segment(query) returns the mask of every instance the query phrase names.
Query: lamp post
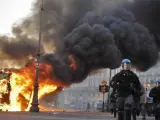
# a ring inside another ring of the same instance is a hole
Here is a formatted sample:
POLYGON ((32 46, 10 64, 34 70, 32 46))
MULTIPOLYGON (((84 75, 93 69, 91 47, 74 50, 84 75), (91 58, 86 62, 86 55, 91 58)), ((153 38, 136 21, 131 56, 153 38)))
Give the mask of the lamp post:
POLYGON ((112 70, 110 68, 109 75, 109 81, 108 92, 107 105, 107 111, 109 111, 110 98, 110 82, 112 78, 111 79, 112 74, 112 70))
POLYGON ((102 112, 106 111, 105 110, 105 108, 104 97, 105 93, 103 91, 103 99, 102 108, 102 112))
POLYGON ((42 19, 44 7, 43 6, 44 1, 42 0, 41 1, 40 16, 40 25, 39 34, 39 38, 37 52, 36 68, 35 82, 34 87, 33 97, 30 109, 30 112, 39 112, 39 109, 38 104, 39 106, 38 101, 38 89, 39 85, 38 80, 39 69, 40 57, 40 53, 41 41, 41 37, 42 33, 41 35, 42 27, 42 19))

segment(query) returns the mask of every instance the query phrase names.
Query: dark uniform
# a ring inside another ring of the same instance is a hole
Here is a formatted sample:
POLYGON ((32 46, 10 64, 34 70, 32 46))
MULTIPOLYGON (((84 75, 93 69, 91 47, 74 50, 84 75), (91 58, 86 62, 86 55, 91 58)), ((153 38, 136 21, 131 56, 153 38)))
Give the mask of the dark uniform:
POLYGON ((151 89, 149 95, 149 97, 153 97, 153 102, 156 103, 159 101, 160 103, 160 87, 155 87, 151 89))
MULTIPOLYGON (((153 108, 154 112, 156 109, 160 109, 160 86, 156 87, 155 87, 150 90, 149 97, 153 97, 153 105, 154 103, 153 108)), ((155 113, 155 119, 157 120, 158 118, 157 119, 158 115, 158 114, 155 113)))
POLYGON ((133 94, 134 102, 133 108, 132 111, 133 116, 133 120, 136 120, 136 115, 139 116, 141 111, 140 102, 141 97, 144 93, 144 89, 142 84, 141 87, 141 89, 137 90, 139 91, 135 93, 137 94, 133 94))
MULTIPOLYGON (((114 88, 110 96, 110 107, 111 113, 112 113, 116 112, 116 105, 117 96, 117 92, 114 88)), ((116 118, 116 113, 115 114, 114 118, 115 116, 116 118)))
POLYGON ((117 89, 117 102, 118 114, 118 118, 119 120, 123 120, 125 117, 125 120, 131 120, 131 114, 132 108, 134 101, 134 96, 138 94, 139 94, 140 88, 141 90, 141 85, 137 76, 135 73, 129 70, 122 70, 122 71, 115 75, 112 79, 110 84, 113 89, 117 89))

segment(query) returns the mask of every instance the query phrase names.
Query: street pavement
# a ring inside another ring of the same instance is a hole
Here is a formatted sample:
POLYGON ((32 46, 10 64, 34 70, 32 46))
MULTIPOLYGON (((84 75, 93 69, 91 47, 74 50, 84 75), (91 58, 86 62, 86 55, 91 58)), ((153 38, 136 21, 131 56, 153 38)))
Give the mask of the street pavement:
MULTIPOLYGON (((62 111, 64 112, 56 111, 58 112, 54 111, 56 112, 41 112, 37 113, 25 112, 0 112, 0 120, 117 120, 117 118, 114 118, 111 114, 107 113, 98 113, 82 112, 70 112, 62 111)), ((154 118, 152 117, 147 117, 146 120, 154 120, 154 118)), ((141 120, 142 118, 140 117, 136 120, 141 120)))

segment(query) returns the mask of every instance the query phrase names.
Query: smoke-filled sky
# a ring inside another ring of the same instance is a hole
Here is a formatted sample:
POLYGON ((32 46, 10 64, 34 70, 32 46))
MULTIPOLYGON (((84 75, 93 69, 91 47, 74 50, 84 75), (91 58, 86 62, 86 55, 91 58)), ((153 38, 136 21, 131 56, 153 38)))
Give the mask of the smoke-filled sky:
POLYGON ((21 18, 26 17, 26 16, 30 11, 32 4, 32 2, 35 0, 0 0, 0 16, 1 14, 0 23, 0 33, 3 34, 12 34, 11 29, 11 27, 13 23, 21 18))
MULTIPOLYGON (((160 37, 160 23, 159 25, 160 18, 157 13, 160 11, 160 0, 134 0, 136 2, 122 3, 127 0, 54 0, 44 0, 44 6, 42 31, 43 35, 42 40, 41 52, 44 53, 41 60, 48 63, 53 66, 52 76, 53 75, 65 83, 69 84, 83 81, 92 70, 103 68, 108 68, 113 69, 119 67, 123 58, 129 58, 138 70, 145 71, 154 66, 159 59, 160 37), (70 69, 71 61, 67 58, 71 57, 75 60, 76 66, 76 70, 70 69)), ((1 61, 5 61, 7 59, 17 61, 13 64, 25 63, 28 56, 36 54, 36 50, 39 30, 39 12, 40 0, 36 0, 33 6, 33 10, 31 15, 25 17, 21 23, 15 24, 12 28, 12 33, 15 37, 0 36, 0 50, 1 48, 0 56, 2 56, 1 61)))

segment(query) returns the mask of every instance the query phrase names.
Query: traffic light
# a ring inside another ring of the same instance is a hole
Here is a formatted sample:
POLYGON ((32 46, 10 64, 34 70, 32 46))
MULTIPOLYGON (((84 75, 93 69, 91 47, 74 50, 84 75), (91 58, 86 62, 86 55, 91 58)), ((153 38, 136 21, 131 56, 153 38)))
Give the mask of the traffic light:
POLYGON ((99 92, 106 93, 104 92, 108 92, 108 86, 106 85, 100 85, 99 88, 99 92))

